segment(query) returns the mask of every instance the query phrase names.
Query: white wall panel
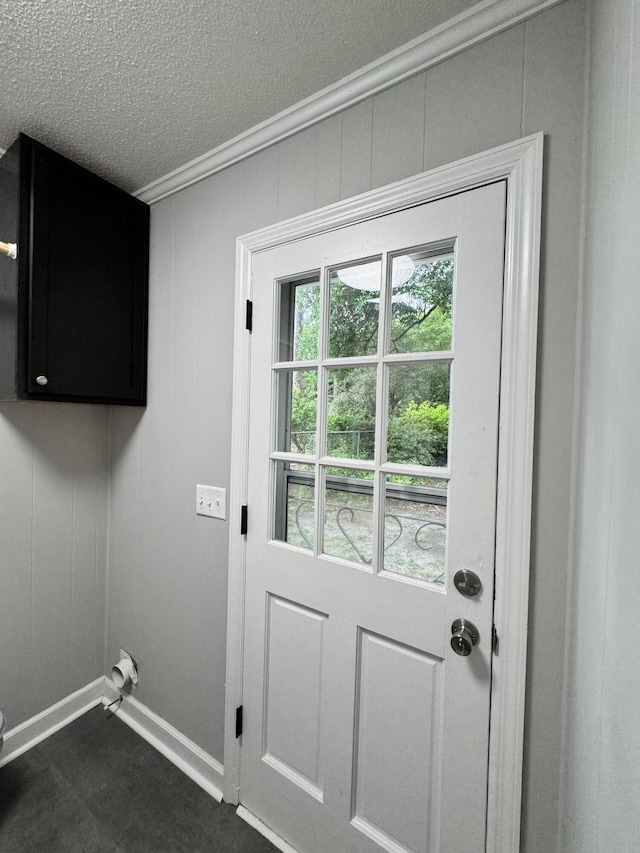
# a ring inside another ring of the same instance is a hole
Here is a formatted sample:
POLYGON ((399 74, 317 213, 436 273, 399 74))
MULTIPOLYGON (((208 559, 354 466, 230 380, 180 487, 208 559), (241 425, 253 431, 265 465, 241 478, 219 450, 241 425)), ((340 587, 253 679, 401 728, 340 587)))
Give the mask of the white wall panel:
POLYGON ((32 435, 35 406, 9 405, 5 404, 0 407, 0 451, 2 458, 2 475, 0 479, 0 541, 3 545, 0 560, 0 576, 2 587, 0 598, 0 638, 3 650, 0 656, 0 705, 4 710, 10 725, 15 725, 31 715, 30 691, 33 674, 31 670, 31 619, 34 449, 32 435))
POLYGON ((343 125, 343 115, 337 115, 322 122, 316 127, 315 200, 314 207, 318 208, 339 201, 341 197, 341 174, 342 160, 341 156, 343 125))
POLYGON ((425 89, 427 74, 423 73, 377 95, 373 102, 372 151, 371 175, 373 187, 381 186, 424 171, 425 89))
POLYGON ((567 679, 562 788, 564 793, 563 830, 558 849, 570 853, 603 853, 610 850, 637 850, 640 826, 637 804, 640 797, 640 731, 634 711, 640 701, 635 647, 624 642, 624 624, 637 625, 640 602, 636 562, 639 546, 638 509, 640 398, 637 379, 640 351, 637 320, 640 309, 638 278, 640 256, 638 200, 640 189, 640 3, 635 0, 594 0, 591 5, 591 41, 588 198, 585 248, 584 333, 576 492, 575 546, 568 599, 568 630, 572 653, 567 655, 567 679))
POLYGON ((315 163, 317 129, 312 127, 278 144, 279 162, 278 187, 278 220, 285 220, 315 207, 316 182, 315 163))
POLYGON ((371 156, 373 137, 373 107, 374 99, 372 98, 346 111, 342 116, 341 189, 341 198, 349 198, 372 189, 371 176, 371 156))
POLYGON ((582 4, 568 2, 525 24, 522 129, 526 135, 542 128, 546 132, 543 186, 544 230, 540 280, 539 340, 534 471, 533 559, 530 586, 530 616, 533 626, 529 644, 527 698, 530 708, 525 731, 526 770, 523 786, 523 853, 536 853, 541 849, 554 849, 560 793, 558 756, 561 748, 562 691, 550 687, 562 683, 564 659, 558 652, 564 648, 566 567, 569 545, 567 531, 570 514, 574 398, 576 313, 579 295, 580 246, 576 237, 580 229, 585 36, 582 4), (549 791, 556 792, 556 802, 550 802, 549 791), (567 233, 574 236, 570 244, 566 242, 567 233))
POLYGON ((9 727, 14 727, 102 674, 104 637, 104 596, 108 455, 108 411, 105 407, 39 403, 13 403, 0 406, 0 455, 3 461, 0 482, 0 585, 0 706, 7 715, 9 727))
POLYGON ((525 28, 524 24, 502 34, 498 50, 495 39, 487 41, 427 71, 426 104, 425 169, 433 168, 522 136, 521 120, 524 61, 523 47, 525 28))

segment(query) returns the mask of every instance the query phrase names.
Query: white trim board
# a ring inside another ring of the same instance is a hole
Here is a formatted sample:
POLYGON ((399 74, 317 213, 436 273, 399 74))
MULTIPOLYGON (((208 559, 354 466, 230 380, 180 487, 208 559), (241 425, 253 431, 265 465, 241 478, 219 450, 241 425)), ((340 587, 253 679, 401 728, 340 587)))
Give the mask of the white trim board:
POLYGON ((123 699, 118 708, 114 708, 115 715, 149 743, 218 802, 222 801, 224 770, 222 765, 179 731, 132 696, 121 693, 110 679, 105 676, 102 702, 106 706, 123 694, 123 699))
POLYGON ((168 723, 136 699, 120 692, 109 678, 103 676, 54 705, 5 733, 4 745, 0 758, 0 768, 101 703, 105 706, 123 696, 120 706, 113 711, 118 717, 162 754, 218 802, 222 800, 224 769, 220 763, 168 723))
POLYGON ((102 677, 66 697, 52 706, 6 732, 4 739, 4 744, 0 757, 0 768, 41 742, 91 709, 101 703, 103 694, 104 678, 102 677))
POLYGON ((144 202, 154 203, 234 164, 306 128, 340 112, 457 54, 558 4, 564 0, 483 0, 470 9, 333 84, 138 190, 134 194, 144 202))
MULTIPOLYGON (((543 137, 540 133, 244 236, 237 239, 236 298, 232 451, 234 462, 230 489, 237 499, 231 503, 230 529, 240 531, 240 508, 246 501, 248 482, 248 449, 250 338, 245 329, 245 301, 251 297, 252 253, 503 179, 508 182, 505 245, 504 300, 498 476, 499 503, 496 524, 496 576, 494 621, 500 642, 498 653, 493 655, 489 763, 487 853, 507 853, 519 849, 528 611, 537 326, 542 178, 543 137)), ((245 539, 238 533, 230 541, 225 738, 225 801, 238 804, 240 798, 240 744, 235 735, 235 710, 242 702, 244 603, 245 587, 245 539)))

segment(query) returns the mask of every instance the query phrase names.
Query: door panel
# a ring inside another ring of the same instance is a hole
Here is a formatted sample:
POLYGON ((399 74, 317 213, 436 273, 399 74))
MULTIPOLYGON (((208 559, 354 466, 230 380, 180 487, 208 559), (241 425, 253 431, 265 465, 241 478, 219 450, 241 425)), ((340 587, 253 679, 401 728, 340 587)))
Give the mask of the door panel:
POLYGON ((323 629, 328 616, 269 594, 267 605, 268 610, 265 685, 264 760, 317 799, 322 800, 322 786, 320 756, 320 713, 322 693, 323 629))
POLYGON ((353 824, 375 840, 382 836, 389 846, 396 844, 407 850, 427 850, 430 835, 434 841, 438 835, 438 814, 433 805, 438 801, 438 769, 440 765, 440 753, 442 661, 418 650, 360 629, 359 633, 354 744, 353 795, 353 824), (392 775, 385 769, 393 767, 392 775))
POLYGON ((479 853, 484 850, 489 722, 505 200, 505 184, 499 183, 253 255, 254 334, 252 339, 249 447, 249 527, 247 538, 243 739, 240 794, 242 803, 300 851, 414 851, 479 853), (469 657, 457 656, 450 644, 452 622, 460 617, 473 621, 481 639, 469 657), (476 598, 463 597, 452 583, 459 568, 474 569, 484 586, 476 598), (437 308, 445 325, 447 309, 453 314, 452 328, 437 331, 437 308), (427 324, 438 343, 429 346, 427 324))

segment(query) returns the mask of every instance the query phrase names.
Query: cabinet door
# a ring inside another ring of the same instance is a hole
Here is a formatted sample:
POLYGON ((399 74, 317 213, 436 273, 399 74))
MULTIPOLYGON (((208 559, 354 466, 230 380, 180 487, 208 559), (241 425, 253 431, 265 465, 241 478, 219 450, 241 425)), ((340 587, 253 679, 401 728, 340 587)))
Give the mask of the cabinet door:
POLYGON ((36 143, 31 152, 31 251, 26 390, 29 398, 114 403, 144 404, 146 380, 146 321, 149 207, 106 182, 36 143))

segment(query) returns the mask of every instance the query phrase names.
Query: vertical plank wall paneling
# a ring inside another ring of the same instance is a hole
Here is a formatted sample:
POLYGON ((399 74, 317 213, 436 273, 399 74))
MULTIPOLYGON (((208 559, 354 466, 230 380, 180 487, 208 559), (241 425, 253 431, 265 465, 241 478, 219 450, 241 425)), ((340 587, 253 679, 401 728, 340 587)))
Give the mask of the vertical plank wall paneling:
POLYGON ((521 135, 522 104, 524 66, 523 47, 526 27, 520 26, 504 33, 500 38, 499 50, 493 39, 482 43, 431 69, 427 76, 425 170, 433 168, 511 140, 521 135))
POLYGON ((382 186, 423 171, 424 167, 425 99, 426 73, 422 73, 376 96, 373 101, 371 177, 372 187, 382 186))
POLYGON ((372 148, 373 136, 373 118, 374 98, 370 98, 346 111, 342 115, 341 180, 341 198, 349 198, 372 189, 371 176, 372 148))
POLYGON ((637 712, 640 699, 636 642, 640 597, 637 561, 640 548, 638 513, 640 398, 638 387, 640 292, 638 285, 640 255, 638 199, 640 195, 640 3, 636 0, 595 0, 591 5, 591 46, 587 224, 585 250, 584 334, 576 493, 575 550, 568 597, 568 682, 562 784, 564 796, 563 823, 558 850, 568 853, 601 853, 638 850, 640 781, 640 730, 637 712))
POLYGON ((0 578, 2 582, 2 593, 0 597, 0 635, 3 651, 0 657, 0 701, 10 725, 18 724, 31 715, 31 687, 34 674, 31 668, 32 580, 33 488, 34 448, 32 438, 34 406, 3 405, 0 409, 0 452, 3 461, 0 479, 0 538, 3 547, 0 556, 0 578))
POLYGON ((277 220, 288 219, 315 207, 316 189, 316 173, 315 169, 317 128, 313 127, 284 140, 278 147, 278 201, 277 220))
POLYGON ((556 190, 547 185, 544 231, 537 464, 537 491, 535 501, 532 619, 530 636, 532 685, 527 715, 526 807, 523 851, 552 850, 557 826, 558 768, 557 738, 548 731, 560 725, 563 631, 557 600, 564 601, 569 515, 569 464, 572 429, 574 348, 579 254, 578 191, 581 182, 582 80, 584 58, 582 0, 570 1, 351 109, 153 206, 149 408, 138 421, 129 413, 114 413, 108 657, 113 657, 121 643, 129 642, 141 665, 140 699, 219 760, 223 759, 224 648, 229 534, 227 523, 195 516, 194 498, 196 481, 228 487, 230 467, 235 236, 332 201, 538 130, 548 131, 546 167, 559 183, 556 190))
POLYGON ((553 850, 556 827, 548 822, 549 791, 543 786, 526 782, 545 779, 548 787, 559 793, 559 760, 561 745, 562 692, 566 570, 569 544, 568 531, 572 458, 575 364, 575 330, 579 265, 575 243, 569 252, 564 242, 569 233, 574 241, 580 232, 582 148, 585 53, 583 15, 579 4, 564 4, 530 21, 526 27, 522 117, 524 135, 543 127, 546 133, 543 190, 543 232, 540 283, 538 380, 534 482, 534 528, 530 590, 531 645, 529 650, 526 699, 534 713, 528 715, 525 757, 528 776, 523 787, 523 809, 522 838, 531 841, 523 850, 553 850))
POLYGON ((343 128, 343 115, 337 115, 323 122, 316 128, 315 197, 314 207, 319 208, 341 199, 341 152, 343 128))
POLYGON ((3 461, 0 482, 0 704, 12 728, 103 674, 108 466, 108 411, 107 407, 40 403, 6 403, 0 406, 0 455, 3 461))

